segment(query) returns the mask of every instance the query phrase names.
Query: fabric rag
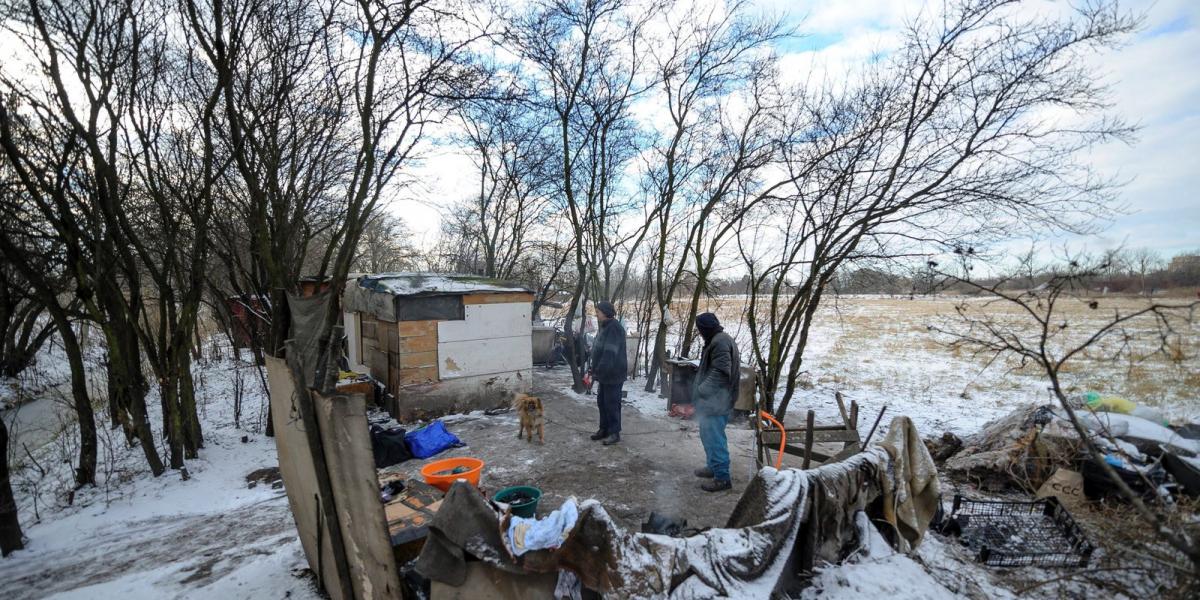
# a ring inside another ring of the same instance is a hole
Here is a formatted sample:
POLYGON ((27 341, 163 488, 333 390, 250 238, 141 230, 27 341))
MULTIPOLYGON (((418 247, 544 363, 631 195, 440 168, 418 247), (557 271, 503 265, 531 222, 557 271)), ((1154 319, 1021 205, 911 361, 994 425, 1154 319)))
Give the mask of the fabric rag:
POLYGON ((513 516, 509 522, 506 536, 507 548, 515 556, 520 556, 531 550, 549 549, 558 548, 569 535, 579 516, 578 505, 574 497, 567 499, 560 508, 554 511, 544 519, 528 518, 513 516))
POLYGON ((936 465, 911 420, 906 415, 893 418, 887 436, 878 444, 890 454, 890 468, 880 471, 880 476, 892 479, 883 483, 883 503, 884 519, 894 527, 898 535, 896 541, 898 551, 907 552, 921 543, 926 530, 939 506, 940 488, 936 465))

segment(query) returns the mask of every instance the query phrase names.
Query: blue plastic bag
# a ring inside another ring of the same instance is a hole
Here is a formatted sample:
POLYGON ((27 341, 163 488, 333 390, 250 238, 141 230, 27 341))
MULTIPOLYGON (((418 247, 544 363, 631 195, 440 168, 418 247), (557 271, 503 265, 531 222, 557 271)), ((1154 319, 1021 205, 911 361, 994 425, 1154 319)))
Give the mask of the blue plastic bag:
POLYGON ((415 458, 424 459, 436 455, 449 448, 465 446, 461 440, 447 430, 442 422, 438 420, 420 429, 406 434, 405 443, 415 458))

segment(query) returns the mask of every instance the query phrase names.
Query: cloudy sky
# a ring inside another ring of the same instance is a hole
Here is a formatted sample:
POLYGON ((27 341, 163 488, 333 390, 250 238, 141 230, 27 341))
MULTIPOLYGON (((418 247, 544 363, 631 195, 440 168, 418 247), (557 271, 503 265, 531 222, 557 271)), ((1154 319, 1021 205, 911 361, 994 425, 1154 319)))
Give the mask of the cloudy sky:
MULTIPOLYGON (((1200 248, 1200 86, 1200 0, 1125 0, 1123 8, 1145 15, 1144 27, 1123 48, 1095 58, 1098 70, 1112 86, 1115 113, 1141 127, 1136 144, 1113 143, 1096 149, 1089 158, 1100 171, 1129 181, 1120 194, 1127 211, 1098 236, 1044 240, 1038 243, 1044 247, 1068 245, 1076 249, 1100 250, 1117 246, 1154 248, 1166 256, 1200 248)), ((759 0, 764 9, 788 14, 804 37, 777 47, 787 66, 800 70, 816 65, 833 74, 861 63, 873 53, 885 52, 899 41, 899 29, 931 4, 920 0, 759 0)), ((440 221, 439 206, 471 193, 470 161, 446 148, 431 151, 420 177, 426 184, 408 200, 398 201, 393 209, 407 219, 422 246, 434 242, 440 221)), ((938 0, 930 6, 941 7, 938 0)))

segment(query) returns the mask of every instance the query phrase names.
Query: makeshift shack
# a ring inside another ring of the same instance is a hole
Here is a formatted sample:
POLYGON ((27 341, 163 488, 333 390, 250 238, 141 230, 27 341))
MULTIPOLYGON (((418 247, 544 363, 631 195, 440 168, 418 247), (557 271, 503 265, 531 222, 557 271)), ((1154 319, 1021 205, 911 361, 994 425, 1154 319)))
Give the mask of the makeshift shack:
POLYGON ((264 297, 256 295, 245 294, 229 296, 225 300, 226 308, 229 315, 230 336, 235 348, 252 348, 260 345, 260 341, 269 327, 269 300, 264 297))
POLYGON ((369 373, 384 385, 389 393, 386 409, 401 421, 494 407, 519 392, 530 391, 532 360, 532 292, 521 286, 473 276, 408 273, 364 275, 346 284, 343 305, 350 368, 369 373))

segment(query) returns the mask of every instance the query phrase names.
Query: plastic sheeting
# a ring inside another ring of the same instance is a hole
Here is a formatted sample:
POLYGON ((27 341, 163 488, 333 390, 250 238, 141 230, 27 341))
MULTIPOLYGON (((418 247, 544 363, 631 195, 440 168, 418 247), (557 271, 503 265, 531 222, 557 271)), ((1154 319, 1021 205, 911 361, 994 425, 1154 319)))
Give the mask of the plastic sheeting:
POLYGON ((418 459, 423 459, 431 457, 453 447, 460 447, 465 445, 458 437, 448 431, 442 421, 435 421, 425 427, 409 433, 405 437, 405 442, 414 457, 418 459))

